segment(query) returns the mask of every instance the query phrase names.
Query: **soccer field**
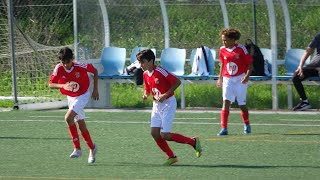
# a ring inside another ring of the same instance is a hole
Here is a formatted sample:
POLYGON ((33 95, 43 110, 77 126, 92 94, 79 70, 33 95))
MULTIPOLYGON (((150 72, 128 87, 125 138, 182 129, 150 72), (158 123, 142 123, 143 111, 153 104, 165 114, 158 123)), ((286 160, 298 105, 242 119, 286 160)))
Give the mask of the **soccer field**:
POLYGON ((64 119, 65 110, 57 111, 20 111, 0 112, 0 179, 52 179, 56 180, 75 179, 83 180, 92 179, 192 179, 200 180, 205 179, 219 179, 223 180, 236 179, 260 179, 286 179, 291 180, 296 179, 311 180, 320 178, 320 120, 319 113, 297 113, 293 112, 285 113, 250 113, 252 135, 243 135, 243 126, 239 112, 231 110, 229 124, 229 135, 225 137, 216 137, 217 133, 220 129, 219 121, 220 114, 216 112, 197 112, 181 111, 177 112, 172 131, 188 136, 199 135, 203 149, 203 154, 200 158, 196 158, 195 151, 191 146, 169 142, 170 146, 179 158, 179 162, 172 166, 167 167, 161 165, 166 159, 165 154, 157 147, 150 134, 149 120, 151 112, 139 111, 125 111, 115 112, 105 111, 87 112, 87 125, 94 141, 99 147, 96 164, 88 165, 87 160, 89 151, 85 143, 81 140, 83 156, 77 159, 72 159, 68 157, 73 148, 64 119))

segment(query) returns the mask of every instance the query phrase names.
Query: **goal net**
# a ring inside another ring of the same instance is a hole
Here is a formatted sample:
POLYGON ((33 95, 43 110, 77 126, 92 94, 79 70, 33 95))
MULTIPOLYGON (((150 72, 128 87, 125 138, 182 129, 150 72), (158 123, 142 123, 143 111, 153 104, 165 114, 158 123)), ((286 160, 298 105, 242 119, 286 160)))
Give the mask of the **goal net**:
POLYGON ((47 82, 54 66, 59 62, 57 58, 57 53, 63 44, 73 44, 73 39, 66 40, 62 37, 73 33, 72 24, 72 1, 55 0, 55 1, 48 0, 34 1, 13 1, 13 36, 15 60, 16 64, 12 65, 10 46, 10 39, 9 16, 7 0, 0 0, 0 84, 0 101, 2 102, 10 100, 11 102, 15 101, 17 96, 17 104, 19 109, 45 109, 65 107, 67 105, 64 97, 56 90, 49 89, 47 82), (17 94, 15 97, 13 93, 14 86, 13 82, 13 65, 16 69, 15 78, 16 76, 16 90, 17 94), (56 26, 56 24, 63 24, 63 26, 56 26))
POLYGON ((74 33, 77 33, 77 38, 78 42, 76 51, 77 59, 81 61, 100 59, 102 48, 106 46, 113 46, 126 47, 129 56, 131 49, 138 46, 151 47, 155 47, 159 50, 163 48, 163 43, 149 38, 163 36, 160 5, 158 0, 129 1, 123 0, 76 0, 77 12, 77 32, 74 32, 74 24, 73 20, 74 8, 74 0, 34 0, 30 1, 22 0, 18 0, 12 1, 13 13, 13 26, 15 64, 16 72, 13 73, 10 46, 10 36, 8 4, 9 0, 0 0, 0 81, 2 85, 0 87, 0 102, 7 101, 14 102, 16 97, 19 109, 47 109, 63 107, 67 105, 65 97, 61 95, 59 91, 49 89, 47 83, 50 75, 54 67, 58 62, 57 53, 61 47, 66 46, 73 48, 74 40, 74 33), (108 11, 108 16, 111 32, 109 37, 113 41, 106 45, 106 29, 104 21, 106 18, 103 10, 108 11), (128 37, 128 31, 139 31, 132 34, 141 34, 141 36, 132 36, 128 37), (14 93, 13 74, 16 76, 16 96, 14 93), (141 19, 151 19, 148 24, 143 23, 141 19), (147 7, 148 11, 144 12, 147 7), (140 27, 147 27, 143 29, 140 27))

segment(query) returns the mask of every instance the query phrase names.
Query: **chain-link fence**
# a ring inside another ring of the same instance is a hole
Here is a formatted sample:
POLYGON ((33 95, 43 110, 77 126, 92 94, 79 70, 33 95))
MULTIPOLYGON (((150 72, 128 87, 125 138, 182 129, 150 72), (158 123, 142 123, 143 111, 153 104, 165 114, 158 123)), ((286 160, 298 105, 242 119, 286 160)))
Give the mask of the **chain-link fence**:
MULTIPOLYGON (((73 17, 74 7, 73 0, 12 0, 13 7, 14 51, 16 58, 17 93, 19 97, 30 97, 27 102, 20 99, 19 103, 30 102, 44 102, 63 99, 58 92, 47 89, 47 81, 51 72, 58 60, 56 56, 59 49, 66 45, 73 46, 74 40, 73 17)), ((156 49, 158 58, 165 46, 164 10, 159 0, 77 0, 77 22, 78 52, 80 60, 99 59, 101 54, 101 50, 106 44, 106 38, 110 41, 109 46, 126 47, 129 58, 132 47, 151 47, 156 49)), ((186 48, 188 57, 192 49, 201 45, 205 45, 218 50, 221 45, 219 33, 225 25, 221 3, 221 0, 164 0, 166 14, 168 18, 169 36, 169 47, 186 48)), ((286 24, 281 1, 287 2, 291 22, 292 48, 305 48, 314 35, 319 31, 320 20, 316 17, 320 12, 320 0, 303 1, 299 0, 274 0, 277 34, 278 58, 282 59, 286 49, 286 24)), ((240 44, 248 38, 255 40, 260 47, 270 48, 271 39, 268 12, 265 0, 225 0, 229 26, 240 29, 242 33, 240 44)), ((8 0, 0 0, 0 79, 1 83, 0 90, 0 96, 12 96, 12 68, 10 56, 10 33, 8 17, 8 0)))

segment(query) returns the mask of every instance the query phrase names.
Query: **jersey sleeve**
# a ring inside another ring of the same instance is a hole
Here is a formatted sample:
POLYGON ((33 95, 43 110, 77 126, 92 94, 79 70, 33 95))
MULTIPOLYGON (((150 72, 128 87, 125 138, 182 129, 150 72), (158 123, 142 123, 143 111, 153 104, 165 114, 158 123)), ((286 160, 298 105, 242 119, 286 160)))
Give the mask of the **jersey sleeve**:
POLYGON ((53 83, 58 83, 59 78, 56 76, 52 74, 51 75, 48 83, 50 84, 53 83))
POLYGON ((246 48, 242 45, 240 45, 241 48, 243 52, 243 57, 245 61, 246 65, 248 65, 252 63, 253 61, 253 59, 246 48))
POLYGON ((59 79, 60 79, 59 74, 59 65, 57 65, 54 69, 50 76, 48 84, 49 82, 49 84, 54 83, 58 83, 59 79))
POLYGON ((174 75, 169 72, 168 71, 168 76, 166 78, 170 85, 172 85, 176 82, 178 78, 174 75))
POLYGON ((95 67, 91 64, 87 64, 87 71, 91 73, 94 73, 95 71, 95 67))
POLYGON ((223 58, 223 52, 222 51, 223 47, 220 47, 220 51, 219 55, 220 59, 220 61, 222 64, 224 59, 223 58))
POLYGON ((149 91, 147 92, 151 92, 151 90, 150 86, 147 82, 147 77, 146 70, 143 74, 144 84, 144 90, 149 91))
POLYGON ((253 58, 249 55, 251 54, 246 53, 248 54, 244 54, 244 57, 247 65, 251 64, 253 62, 253 58))

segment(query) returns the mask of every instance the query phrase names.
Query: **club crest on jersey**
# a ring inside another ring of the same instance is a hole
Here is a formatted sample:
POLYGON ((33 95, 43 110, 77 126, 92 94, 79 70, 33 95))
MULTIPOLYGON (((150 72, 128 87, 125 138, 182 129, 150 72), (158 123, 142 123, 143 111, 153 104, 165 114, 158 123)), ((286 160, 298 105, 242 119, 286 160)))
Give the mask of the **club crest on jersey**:
POLYGON ((80 78, 80 73, 79 72, 75 72, 75 74, 76 78, 80 78))
POLYGON ((159 79, 157 78, 155 78, 154 82, 155 80, 155 84, 159 84, 159 79))

